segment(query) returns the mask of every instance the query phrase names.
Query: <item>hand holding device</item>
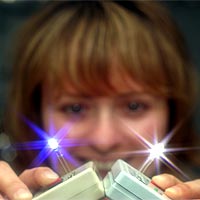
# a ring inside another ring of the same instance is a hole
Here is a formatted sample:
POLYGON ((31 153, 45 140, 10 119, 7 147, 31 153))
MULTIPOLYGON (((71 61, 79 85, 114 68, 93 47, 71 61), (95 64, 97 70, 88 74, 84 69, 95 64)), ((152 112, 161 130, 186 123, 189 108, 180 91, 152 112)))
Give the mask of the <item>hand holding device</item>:
POLYGON ((80 167, 68 173, 62 177, 54 184, 44 190, 43 190, 36 194, 33 200, 70 200, 96 200, 100 199, 104 197, 104 190, 102 182, 98 176, 93 162, 88 162, 80 167))
POLYGON ((104 179, 103 182, 104 183, 105 195, 109 198, 113 200, 165 200, 169 200, 169 198, 165 195, 164 194, 162 190, 152 183, 151 179, 146 176, 145 175, 122 160, 118 159, 111 168, 111 170, 104 179))
POLYGON ((170 200, 163 192, 162 190, 152 183, 151 179, 146 176, 145 175, 122 160, 118 159, 111 168, 111 169, 103 180, 103 184, 98 176, 93 162, 89 162, 78 168, 70 172, 65 175, 49 188, 44 191, 37 193, 33 200, 53 200, 57 199, 62 200, 97 200, 102 199, 106 197, 112 200, 170 200))

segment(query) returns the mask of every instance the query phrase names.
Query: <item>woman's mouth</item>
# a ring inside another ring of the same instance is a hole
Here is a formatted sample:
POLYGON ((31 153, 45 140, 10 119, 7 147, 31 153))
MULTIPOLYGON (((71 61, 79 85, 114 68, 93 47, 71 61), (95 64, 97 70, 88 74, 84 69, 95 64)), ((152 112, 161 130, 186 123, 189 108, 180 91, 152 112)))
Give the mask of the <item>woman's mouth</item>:
MULTIPOLYGON (((116 161, 116 160, 120 158, 117 158, 115 159, 105 160, 101 159, 103 160, 99 160, 91 159, 93 160, 87 159, 77 159, 80 164, 82 165, 90 161, 92 161, 94 164, 97 172, 102 178, 105 177, 106 174, 110 171, 112 166, 116 161)), ((121 158, 122 159, 127 162, 128 162, 128 159, 125 159, 121 158)))
POLYGON ((116 160, 116 159, 104 161, 104 160, 86 159, 78 158, 76 159, 80 165, 82 165, 90 161, 92 161, 93 162, 95 167, 97 171, 97 173, 98 173, 102 176, 103 176, 109 171, 116 160))
POLYGON ((105 171, 109 171, 112 165, 114 164, 115 160, 113 161, 102 162, 100 161, 93 161, 96 167, 99 171, 103 170, 103 171, 107 170, 105 171))
POLYGON ((109 172, 111 168, 115 161, 115 160, 111 161, 104 162, 98 161, 93 161, 95 166, 97 170, 97 172, 102 178, 105 177, 108 172, 108 170, 109 172))

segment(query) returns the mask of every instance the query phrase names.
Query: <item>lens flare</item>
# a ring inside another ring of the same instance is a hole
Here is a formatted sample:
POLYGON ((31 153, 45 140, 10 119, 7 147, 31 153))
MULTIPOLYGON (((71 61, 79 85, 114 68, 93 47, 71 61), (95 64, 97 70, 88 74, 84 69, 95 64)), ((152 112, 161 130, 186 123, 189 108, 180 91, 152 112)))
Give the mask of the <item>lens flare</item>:
POLYGON ((47 142, 49 146, 49 147, 54 150, 57 150, 59 147, 58 141, 54 138, 50 138, 50 140, 49 138, 47 142))
MULTIPOLYGON (((41 140, 33 141, 29 141, 21 143, 17 143, 12 146, 14 146, 16 150, 39 150, 39 152, 37 156, 32 162, 30 166, 31 167, 35 167, 39 166, 49 157, 51 157, 52 164, 53 166, 52 167, 56 169, 57 167, 58 162, 62 161, 61 166, 67 165, 68 162, 72 164, 73 166, 78 167, 79 163, 73 157, 68 150, 71 147, 81 146, 88 145, 83 141, 78 140, 74 139, 71 139, 67 137, 69 133, 72 128, 74 123, 70 122, 64 126, 56 132, 54 128, 53 123, 50 123, 49 131, 48 133, 43 130, 40 128, 35 124, 26 118, 22 118, 28 126, 36 133, 41 140), (65 159, 66 161, 63 160, 65 159)), ((64 167, 68 170, 69 167, 64 167)))
POLYGON ((158 159, 163 156, 166 151, 163 143, 159 143, 152 145, 152 146, 149 150, 149 158, 153 160, 156 159, 158 159))
POLYGON ((137 139, 142 143, 145 148, 146 149, 133 151, 126 152, 122 152, 122 154, 133 155, 147 155, 146 159, 142 165, 139 170, 143 173, 148 169, 150 165, 154 162, 156 167, 156 171, 159 172, 160 170, 160 162, 161 162, 173 170, 174 170, 180 174, 184 179, 189 180, 191 179, 178 167, 167 157, 167 153, 168 154, 176 152, 194 150, 199 150, 200 148, 200 147, 187 147, 171 148, 167 148, 167 145, 171 139, 174 135, 177 129, 179 128, 180 124, 177 126, 170 132, 159 142, 157 140, 157 136, 155 133, 154 138, 154 143, 152 143, 147 140, 140 134, 131 127, 126 124, 126 123, 122 121, 122 122, 125 126, 127 128, 130 130, 129 134, 136 136, 136 140, 137 139))

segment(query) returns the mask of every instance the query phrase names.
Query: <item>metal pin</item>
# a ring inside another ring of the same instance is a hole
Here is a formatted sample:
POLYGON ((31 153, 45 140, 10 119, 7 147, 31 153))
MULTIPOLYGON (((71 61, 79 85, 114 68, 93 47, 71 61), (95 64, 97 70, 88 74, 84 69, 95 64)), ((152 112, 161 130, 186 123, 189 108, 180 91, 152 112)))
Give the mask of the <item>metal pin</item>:
POLYGON ((56 155, 60 164, 62 168, 65 173, 69 173, 71 170, 69 164, 65 158, 64 157, 62 153, 57 149, 55 150, 56 154, 56 155))
POLYGON ((153 160, 151 159, 147 159, 143 164, 138 171, 142 173, 145 173, 149 166, 152 164, 153 160))

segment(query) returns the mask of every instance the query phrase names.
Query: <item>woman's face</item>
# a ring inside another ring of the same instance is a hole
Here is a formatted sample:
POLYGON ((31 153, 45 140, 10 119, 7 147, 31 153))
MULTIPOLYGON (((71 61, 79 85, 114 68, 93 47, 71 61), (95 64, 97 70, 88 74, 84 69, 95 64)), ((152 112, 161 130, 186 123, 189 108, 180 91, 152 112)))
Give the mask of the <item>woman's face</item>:
POLYGON ((70 123, 71 124, 70 131, 63 136, 68 139, 74 139, 83 144, 66 148, 67 151, 80 165, 88 161, 94 161, 102 176, 110 169, 110 167, 116 159, 120 158, 137 168, 141 167, 148 155, 133 154, 134 151, 143 150, 147 150, 147 148, 138 136, 138 134, 143 138, 151 143, 155 143, 155 139, 160 142, 167 132, 169 112, 168 107, 167 100, 157 96, 154 96, 146 92, 142 86, 132 81, 128 82, 120 81, 119 80, 114 82, 117 89, 117 93, 109 96, 84 96, 72 89, 69 94, 69 89, 58 93, 48 85, 44 85, 42 93, 42 117, 44 129, 48 131, 50 126, 55 128, 55 133, 70 123))

